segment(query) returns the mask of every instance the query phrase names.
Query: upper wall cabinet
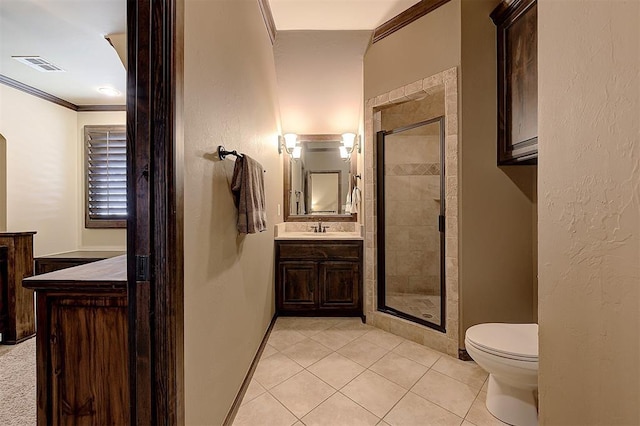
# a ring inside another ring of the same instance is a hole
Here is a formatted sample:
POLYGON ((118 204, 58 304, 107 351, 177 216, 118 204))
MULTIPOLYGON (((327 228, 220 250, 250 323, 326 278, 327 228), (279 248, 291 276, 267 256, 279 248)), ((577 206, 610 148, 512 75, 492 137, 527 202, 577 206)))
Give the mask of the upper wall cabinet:
POLYGON ((498 80, 498 165, 521 164, 537 164, 537 35, 537 7, 536 0, 515 0, 508 2, 503 0, 490 15, 497 28, 498 80))

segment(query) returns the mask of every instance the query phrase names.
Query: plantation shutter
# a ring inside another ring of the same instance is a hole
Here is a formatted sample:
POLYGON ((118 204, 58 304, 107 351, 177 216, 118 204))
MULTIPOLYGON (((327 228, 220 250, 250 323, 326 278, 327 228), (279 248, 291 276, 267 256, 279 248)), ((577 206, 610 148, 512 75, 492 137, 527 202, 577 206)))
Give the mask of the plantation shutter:
POLYGON ((126 227, 127 205, 126 176, 126 131, 124 126, 85 126, 86 154, 86 179, 87 194, 85 227, 90 228, 126 227))

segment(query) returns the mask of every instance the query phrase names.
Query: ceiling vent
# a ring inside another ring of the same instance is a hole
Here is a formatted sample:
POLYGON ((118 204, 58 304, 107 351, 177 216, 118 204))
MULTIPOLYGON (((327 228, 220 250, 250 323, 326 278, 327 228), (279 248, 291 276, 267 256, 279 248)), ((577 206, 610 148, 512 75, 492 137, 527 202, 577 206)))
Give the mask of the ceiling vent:
POLYGON ((20 62, 41 72, 65 72, 65 70, 38 56, 12 56, 12 58, 20 62))

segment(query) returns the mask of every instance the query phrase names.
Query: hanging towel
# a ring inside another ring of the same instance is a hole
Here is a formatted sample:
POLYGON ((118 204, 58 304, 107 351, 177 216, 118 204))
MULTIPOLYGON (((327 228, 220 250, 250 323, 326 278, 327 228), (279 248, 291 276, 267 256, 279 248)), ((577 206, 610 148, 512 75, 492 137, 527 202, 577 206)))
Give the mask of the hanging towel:
POLYGON ((266 231, 266 218, 263 167, 257 161, 246 155, 236 158, 231 187, 235 204, 238 210, 237 230, 242 234, 249 234, 266 231))
POLYGON ((292 190, 290 198, 290 215, 304 215, 305 213, 304 192, 296 190, 292 190))
POLYGON ((348 192, 347 194, 345 206, 345 212, 346 214, 350 214, 352 209, 352 192, 348 192))
POLYGON ((351 206, 350 213, 359 213, 359 210, 361 198, 361 193, 360 189, 356 186, 353 190, 351 197, 351 206))

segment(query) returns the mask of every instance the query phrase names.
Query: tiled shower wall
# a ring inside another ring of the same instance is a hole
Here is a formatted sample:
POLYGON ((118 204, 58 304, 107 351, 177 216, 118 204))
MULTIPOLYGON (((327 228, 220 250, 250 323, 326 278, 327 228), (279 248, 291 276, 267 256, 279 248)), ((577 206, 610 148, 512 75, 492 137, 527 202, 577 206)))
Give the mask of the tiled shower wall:
POLYGON ((398 134, 387 136, 385 144, 385 218, 387 225, 385 229, 386 248, 385 253, 386 288, 388 292, 399 293, 414 293, 424 295, 440 295, 440 236, 437 226, 440 209, 440 168, 439 136, 427 135, 415 135, 439 127, 438 122, 411 131, 412 135, 398 134))
POLYGON ((365 195, 365 310, 368 322, 375 326, 454 356, 458 353, 459 318, 458 293, 458 112, 457 68, 450 69, 367 100, 365 107, 365 159, 364 163, 365 195), (446 334, 400 318, 377 311, 377 245, 376 178, 375 132, 382 130, 381 111, 394 105, 403 104, 411 100, 427 98, 441 94, 444 89, 445 109, 445 164, 446 242, 445 246, 446 334))

